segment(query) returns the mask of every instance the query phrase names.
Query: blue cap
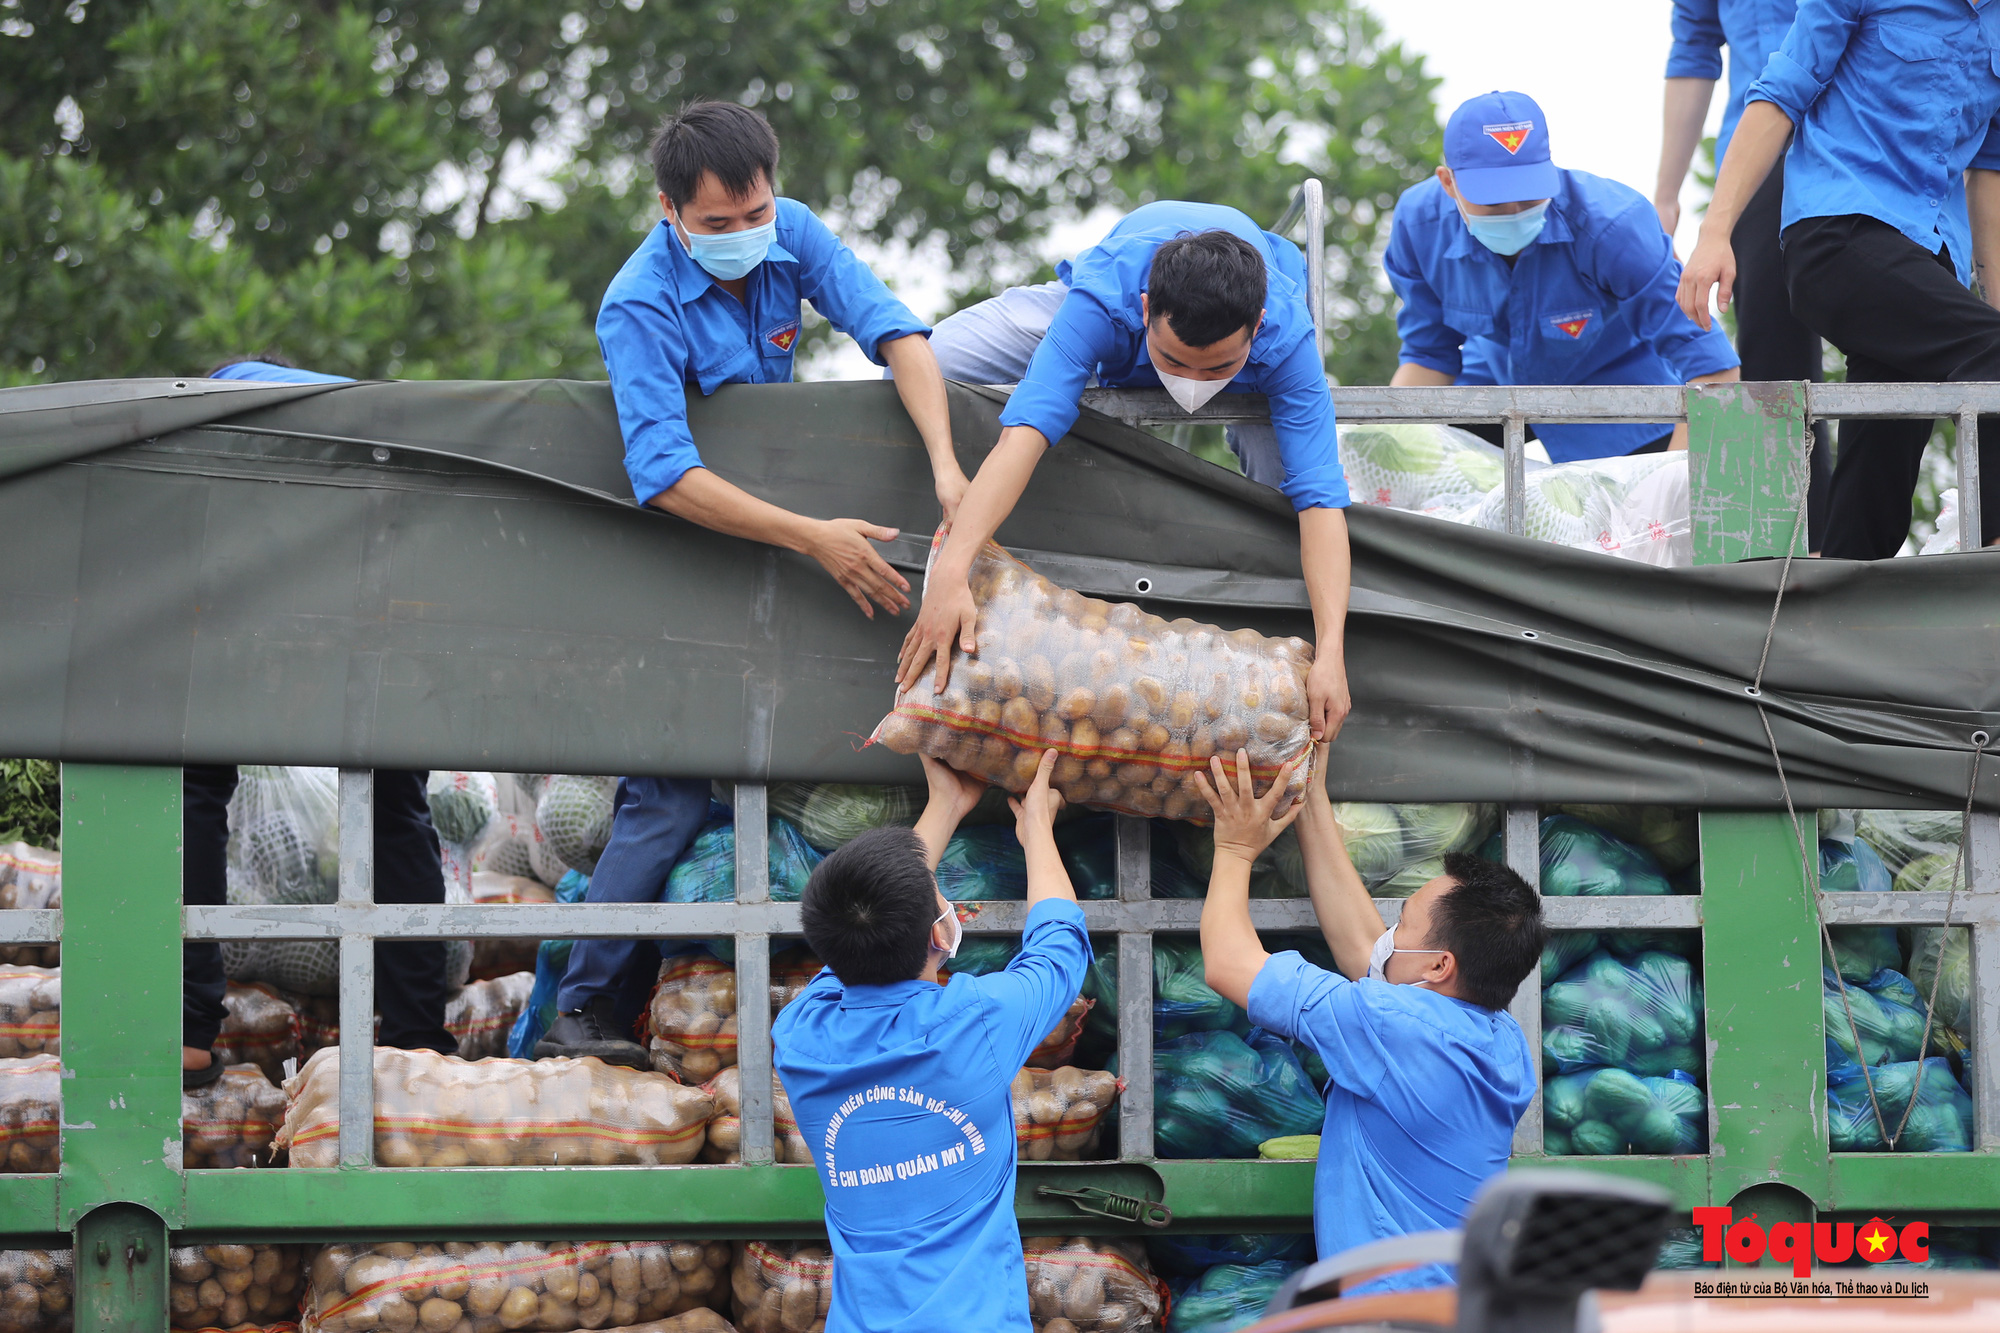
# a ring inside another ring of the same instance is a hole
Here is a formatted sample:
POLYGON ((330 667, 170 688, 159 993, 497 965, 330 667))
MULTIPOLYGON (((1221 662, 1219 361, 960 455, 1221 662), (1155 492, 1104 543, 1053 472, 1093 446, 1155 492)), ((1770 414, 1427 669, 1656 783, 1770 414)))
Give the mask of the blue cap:
POLYGON ((1453 174, 1459 193, 1472 204, 1491 205, 1550 198, 1555 194, 1560 180, 1551 160, 1546 120, 1536 101, 1522 93, 1497 91, 1467 100, 1451 116, 1444 131, 1444 159, 1453 174))

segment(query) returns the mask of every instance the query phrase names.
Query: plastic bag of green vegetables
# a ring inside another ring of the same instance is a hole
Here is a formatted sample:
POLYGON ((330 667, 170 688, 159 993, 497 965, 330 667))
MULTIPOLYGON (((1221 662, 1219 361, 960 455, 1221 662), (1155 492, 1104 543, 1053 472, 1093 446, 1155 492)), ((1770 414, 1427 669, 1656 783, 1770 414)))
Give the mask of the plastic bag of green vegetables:
POLYGON ((1969 1151, 1971 1147, 1972 1103, 1968 1094, 1952 1075, 1949 1062, 1938 1056, 1921 1061, 1899 1061, 1871 1068, 1866 1081, 1860 1068, 1849 1063, 1846 1074, 1830 1076, 1827 1088, 1829 1135, 1833 1152, 1888 1151, 1884 1128, 1894 1135, 1900 1122, 1903 1126, 1894 1150, 1905 1152, 1969 1151), (1870 1079, 1880 1108, 1880 1122, 1867 1093, 1870 1079))
POLYGON ((1947 893, 1956 885, 1963 892, 1966 888, 1966 869, 1956 849, 1926 853, 1912 860, 1896 873, 1892 885, 1894 891, 1947 893))
POLYGON ((1924 1003, 1907 976, 1886 968, 1862 984, 1847 983, 1843 1004, 1842 989, 1830 969, 1823 969, 1823 1010, 1830 1081, 1850 1076, 1857 1064, 1857 1033, 1861 1060, 1871 1066, 1912 1061, 1920 1054, 1925 1022, 1924 1003))
MULTIPOLYGON (((1452 852, 1477 850, 1497 826, 1499 806, 1482 803, 1438 803, 1391 805, 1354 802, 1335 805, 1347 853, 1373 896, 1406 898, 1443 872, 1443 857, 1452 852)), ((1304 896, 1306 891, 1302 860, 1295 837, 1289 832, 1273 844, 1277 872, 1293 891, 1279 896, 1304 896)))
POLYGON ((1218 1030, 1248 1031, 1248 1021, 1244 1011, 1209 987, 1205 982, 1202 956, 1198 942, 1161 938, 1153 942, 1153 1007, 1155 1042, 1168 1041, 1191 1032, 1218 1030))
POLYGON ((1196 1278, 1217 1264, 1251 1266, 1274 1261, 1294 1263, 1309 1262, 1314 1256, 1313 1236, 1302 1233, 1274 1233, 1268 1234, 1161 1235, 1148 1238, 1145 1245, 1156 1272, 1168 1278, 1196 1278))
POLYGON ((1873 847, 1859 839, 1845 841, 1833 838, 1822 838, 1820 842, 1820 888, 1829 892, 1887 892, 1892 890, 1892 876, 1873 847))
POLYGON ((1651 853, 1663 871, 1671 875, 1692 865, 1699 859, 1698 826, 1696 812, 1690 808, 1661 806, 1590 804, 1559 804, 1552 807, 1554 812, 1569 815, 1651 853))
POLYGON ((1641 1077, 1622 1069, 1602 1068, 1559 1075, 1545 1082, 1545 1146, 1549 1155, 1617 1155, 1629 1152, 1658 1155, 1684 1155, 1705 1152, 1707 1123, 1706 1096, 1687 1074, 1677 1071, 1670 1077, 1641 1077))
POLYGON ((331 903, 338 892, 338 851, 336 811, 336 770, 328 768, 243 766, 228 808, 229 835, 226 854, 230 903, 303 905, 331 903))
MULTIPOLYGON (((669 876, 665 901, 674 903, 731 902, 735 897, 735 824, 727 808, 712 804, 710 819, 669 876)), ((797 902, 812 871, 823 858, 788 821, 774 817, 768 823, 767 857, 770 897, 774 901, 797 902)))
POLYGON ((1648 949, 1626 961, 1599 949, 1544 990, 1543 1066, 1546 1073, 1568 1073, 1596 1066, 1616 1066, 1639 1076, 1665 1076, 1678 1072, 1697 1079, 1705 1067, 1701 1052, 1703 989, 1690 961, 1677 954, 1648 949))
POLYGON ((1665 896, 1672 890, 1657 860, 1649 852, 1567 814, 1546 816, 1540 824, 1540 860, 1541 892, 1546 896, 1665 896))
POLYGON ((1708 1261, 1703 1258, 1703 1243, 1700 1231, 1691 1227, 1669 1228, 1653 1267, 1660 1270, 1681 1270, 1721 1268, 1721 1261, 1708 1261))
POLYGON ((1246 1039, 1228 1031, 1195 1032, 1156 1044, 1154 1058, 1157 1154, 1166 1158, 1256 1158, 1261 1142, 1279 1136, 1319 1132, 1325 1108, 1288 1045, 1271 1033, 1253 1028, 1246 1039))
POLYGON ((1971 1029, 1972 1007, 1970 967, 1971 959, 1971 937, 1967 928, 1953 927, 1948 932, 1942 927, 1916 927, 1909 930, 1910 943, 1907 973, 1918 996, 1925 999, 1931 996, 1935 984, 1935 1021, 1953 1030, 1962 1042, 1971 1029))
POLYGON ((768 790, 768 812, 791 823, 815 850, 828 854, 862 832, 891 825, 913 826, 926 801, 924 789, 912 786, 798 782, 774 783, 768 790))
POLYGON ((1870 844, 1892 875, 1899 876, 1910 865, 1926 857, 1945 856, 1947 860, 1960 845, 1962 836, 1962 817, 1959 811, 1864 810, 1856 812, 1855 825, 1858 837, 1870 844))
POLYGON ((1023 900, 1026 894, 1027 876, 1024 852, 1011 828, 991 826, 959 829, 948 842, 935 872, 939 891, 950 901, 978 901, 1023 900))
MULTIPOLYGON (((1180 822, 1155 821, 1171 830, 1173 846, 1171 868, 1163 876, 1157 860, 1162 839, 1156 837, 1153 896, 1192 899, 1205 897, 1213 868, 1213 833, 1210 827, 1180 822)), ((1252 864, 1250 894, 1253 898, 1304 897, 1306 893, 1302 859, 1293 831, 1288 829, 1258 856, 1252 864)))
POLYGON ((1221 1264, 1211 1267, 1191 1286, 1177 1296, 1166 1327, 1169 1333, 1228 1333, 1257 1321, 1287 1277, 1304 1266, 1303 1261, 1272 1260, 1253 1265, 1221 1264))
POLYGON ((1442 501, 1455 509, 1487 495, 1501 485, 1503 453, 1492 444, 1460 428, 1431 423, 1343 424, 1338 429, 1341 461, 1355 502, 1418 511, 1442 501))
POLYGON ((1657 951, 1672 953, 1692 959, 1699 953, 1699 934, 1693 931, 1631 929, 1599 932, 1583 931, 1552 931, 1542 953, 1541 973, 1544 984, 1554 981, 1592 952, 1603 949, 1619 958, 1629 960, 1644 952, 1657 951))
MULTIPOLYGON (((1109 900, 1117 898, 1116 816, 1101 812, 1092 812, 1055 827, 1055 841, 1079 899, 1109 900)), ((1206 876, 1197 879, 1184 862, 1176 835, 1177 830, 1199 830, 1196 826, 1176 821, 1154 820, 1149 823, 1151 897, 1193 899, 1205 896, 1206 876)))
POLYGON ((427 780, 427 801, 433 824, 440 838, 444 841, 469 845, 476 841, 498 809, 499 801, 497 781, 492 773, 431 770, 427 780))
MULTIPOLYGON (((1843 926, 1827 928, 1832 950, 1826 958, 1848 982, 1864 982, 1882 968, 1900 969, 1903 964, 1901 947, 1894 927, 1843 926)), ((1888 892, 1891 888, 1890 874, 1872 847, 1864 841, 1825 837, 1820 840, 1820 888, 1829 892, 1888 892)))

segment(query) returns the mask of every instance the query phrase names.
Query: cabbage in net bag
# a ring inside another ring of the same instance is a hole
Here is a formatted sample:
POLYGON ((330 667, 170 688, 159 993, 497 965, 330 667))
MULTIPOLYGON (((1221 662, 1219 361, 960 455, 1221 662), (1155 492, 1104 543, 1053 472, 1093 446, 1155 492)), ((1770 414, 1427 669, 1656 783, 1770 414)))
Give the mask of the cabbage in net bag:
MULTIPOLYGON (((60 854, 17 841, 0 845, 0 910, 57 908, 61 907, 60 854)), ((55 967, 59 965, 60 947, 59 943, 36 944, 13 944, 0 942, 0 966, 13 965, 55 967)))
POLYGON ((541 791, 536 808, 536 821, 545 845, 564 865, 588 875, 593 874, 599 857, 608 844, 614 812, 613 803, 618 781, 615 777, 551 775, 541 791))
POLYGON ((0 967, 0 1060, 44 1054, 60 1055, 59 1016, 61 997, 61 970, 33 967, 0 967))
POLYGON ((1254 1265, 1220 1264, 1210 1268, 1175 1300, 1167 1326, 1168 1333, 1227 1333, 1258 1321, 1286 1278, 1304 1266, 1300 1261, 1273 1260, 1254 1265))
POLYGON ((531 813, 502 810, 488 823, 483 834, 472 846, 473 872, 494 874, 514 878, 529 878, 552 889, 570 869, 549 851, 531 813))
POLYGON ((1911 927, 1907 973, 1920 999, 1930 997, 1936 982, 1933 1054, 1941 1048, 1939 1027, 1946 1029, 1946 1042, 1962 1050, 1972 1029, 1971 934, 1967 928, 1911 927))
POLYGON ((1340 459, 1355 503, 1415 511, 1466 508, 1502 485, 1504 452, 1471 432, 1455 427, 1429 423, 1362 424, 1342 424, 1338 429, 1340 459))
POLYGON ((69 1333, 72 1328, 73 1268, 71 1250, 0 1249, 0 1329, 10 1333, 69 1333))
MULTIPOLYGON (((625 1327, 713 1306, 723 1293, 729 1246, 719 1242, 548 1242, 517 1241, 435 1244, 329 1245, 310 1264, 304 1333, 450 1333, 454 1329, 531 1329, 557 1333, 588 1328, 625 1327)), ((717 1329, 722 1322, 696 1319, 681 1326, 688 1333, 717 1329)))
POLYGON ((829 853, 864 831, 886 826, 913 826, 922 810, 926 795, 923 788, 897 785, 867 785, 834 783, 782 782, 768 788, 768 812, 791 823, 817 852, 829 853))
POLYGON ((1569 1073, 1595 1066, 1616 1066, 1641 1076, 1667 1076, 1678 1070, 1698 1079, 1706 1067, 1702 1051, 1703 989, 1690 960, 1674 953, 1647 950, 1626 961, 1600 949, 1544 990, 1543 1070, 1569 1073))
MULTIPOLYGON (((739 1067, 732 1065, 704 1084, 703 1089, 715 1099, 715 1111, 707 1125, 707 1139, 700 1160, 713 1163, 734 1163, 740 1161, 742 1128, 739 1067)), ((786 1093, 775 1071, 773 1075, 773 1160, 780 1164, 812 1165, 813 1157, 799 1130, 786 1093)))
POLYGON ((1124 1086, 1114 1074, 1064 1067, 1051 1070, 1023 1067, 1010 1086, 1019 1160, 1031 1161, 1079 1161, 1098 1155, 1102 1124, 1109 1109, 1124 1086))
POLYGON ((224 998, 226 1016, 213 1049, 215 1058, 226 1065, 253 1064, 274 1084, 283 1083, 286 1059, 302 1059, 300 1018, 296 1008, 267 983, 228 983, 224 998))
POLYGON ((1129 603, 1107 603, 1058 587, 989 542, 968 576, 978 610, 977 655, 954 651, 947 690, 935 694, 930 673, 902 692, 871 738, 902 754, 921 752, 1014 793, 1026 791, 1044 749, 1060 752, 1051 783, 1069 802, 1141 815, 1205 821, 1209 810, 1193 780, 1212 756, 1247 749, 1258 780, 1268 782, 1284 762, 1301 761, 1289 784, 1301 796, 1311 769, 1305 686, 1313 649, 1301 639, 1272 639, 1247 629, 1231 632, 1185 619, 1168 622, 1129 603))
POLYGON ((1289 1046, 1272 1034, 1254 1028, 1247 1039, 1227 1031, 1194 1032, 1156 1045, 1154 1059, 1157 1155, 1166 1158, 1256 1158, 1262 1141, 1283 1136, 1320 1132, 1325 1105, 1289 1046))
POLYGON ((779 1242, 748 1241, 737 1244, 731 1274, 734 1321, 741 1333, 822 1333, 832 1297, 833 1257, 824 1243, 799 1241, 779 1242))
MULTIPOLYGON (((376 1098, 375 1151, 378 1166, 434 1166, 674 1164, 690 1162, 698 1155, 714 1102, 707 1093, 658 1074, 605 1065, 593 1059, 489 1060, 473 1063, 423 1050, 409 1051, 377 1047, 374 1053, 376 1098)), ((319 1051, 285 1087, 290 1103, 277 1147, 289 1147, 293 1167, 337 1166, 339 1048, 319 1051)))
POLYGON ((226 1069, 215 1083, 181 1093, 184 1163, 190 1169, 270 1166, 272 1142, 285 1117, 286 1096, 257 1066, 245 1064, 226 1069))
POLYGON ((1833 1152, 1889 1151, 1882 1124, 1893 1134, 1907 1112, 1908 1119, 1896 1141, 1896 1152, 1970 1151, 1973 1111, 1970 1095, 1953 1076, 1949 1061, 1933 1056, 1921 1061, 1921 1084, 1917 1060, 1899 1061, 1875 1067, 1868 1071, 1882 1116, 1879 1124, 1861 1070, 1850 1063, 1843 1074, 1830 1074, 1827 1090, 1829 1137, 1833 1152))
POLYGON ((1677 1071, 1670 1077, 1642 1077, 1622 1069, 1603 1068, 1559 1075, 1545 1081, 1545 1149, 1550 1155, 1695 1154, 1706 1150, 1707 1106, 1705 1095, 1687 1074, 1677 1071))
POLYGON ((1546 896, 1604 896, 1627 895, 1664 896, 1673 892, 1659 863, 1651 853, 1570 815, 1545 816, 1540 825, 1541 892, 1546 896))
POLYGON ((498 810, 499 800, 497 781, 491 773, 432 770, 427 778, 427 800, 434 828, 443 841, 467 845, 474 844, 498 810))
POLYGON ((60 1120, 61 1062, 54 1054, 14 1059, 0 1059, 0 1173, 51 1173, 60 1169, 60 1120))
POLYGON ((1043 1236, 1022 1239, 1028 1281, 1030 1314, 1036 1333, 1158 1333, 1168 1302, 1165 1287, 1152 1272, 1144 1250, 1136 1239, 1043 1236))
POLYGON ((265 1326, 282 1321, 288 1328, 296 1317, 303 1284, 302 1257, 304 1245, 220 1244, 170 1249, 169 1260, 169 1321, 174 1330, 236 1329, 244 1325, 265 1326))

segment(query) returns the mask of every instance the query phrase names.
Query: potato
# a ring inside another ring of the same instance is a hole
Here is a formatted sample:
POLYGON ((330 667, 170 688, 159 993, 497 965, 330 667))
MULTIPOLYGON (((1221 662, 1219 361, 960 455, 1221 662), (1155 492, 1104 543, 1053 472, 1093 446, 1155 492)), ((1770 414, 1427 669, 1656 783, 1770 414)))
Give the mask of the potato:
MULTIPOLYGON (((189 1169, 263 1166, 271 1164, 271 1145, 285 1114, 285 1094, 268 1080, 259 1064, 230 1066, 216 1083, 182 1093, 184 1163, 189 1169)), ((249 1247, 210 1247, 215 1248, 247 1251, 249 1247)))
POLYGON ((737 1246, 732 1273, 733 1308, 737 1327, 745 1333, 810 1333, 819 1326, 831 1300, 832 1256, 825 1246, 814 1242, 751 1242, 737 1246))
POLYGON ((1158 1333, 1164 1308, 1163 1289, 1152 1275, 1142 1246, 1134 1240, 1073 1237, 1035 1237, 1024 1240, 1024 1255, 1029 1283, 1031 1317, 1039 1333, 1158 1333))
POLYGON ((1115 1075, 1064 1067, 1051 1070, 1029 1067, 1020 1071, 1010 1085, 1018 1151, 1023 1160, 1081 1160, 1095 1150, 1103 1120, 1118 1089, 1115 1075))
POLYGON ((39 1054, 27 1057, 0 1059, 0 1173, 54 1172, 60 1169, 60 1058, 52 1054, 39 1054))
POLYGON ((24 966, 20 967, 0 967, 0 1059, 24 1058, 40 1054, 60 1055, 59 1024, 60 992, 60 970, 24 966))

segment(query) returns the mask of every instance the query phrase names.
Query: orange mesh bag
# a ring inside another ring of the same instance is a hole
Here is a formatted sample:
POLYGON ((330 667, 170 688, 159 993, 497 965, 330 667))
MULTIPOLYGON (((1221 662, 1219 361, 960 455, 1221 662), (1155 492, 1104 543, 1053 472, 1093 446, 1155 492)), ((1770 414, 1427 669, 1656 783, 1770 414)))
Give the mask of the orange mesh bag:
POLYGON ((1010 1085, 1019 1159, 1029 1161, 1078 1161, 1093 1155, 1097 1147, 1103 1120, 1125 1084, 1111 1073, 1064 1067, 1053 1070, 1023 1068, 1010 1085))
POLYGON ((0 1059, 20 1058, 40 1054, 60 1055, 59 1016, 61 994, 60 969, 23 966, 19 967, 0 967, 0 1059))
POLYGON ((269 1166, 271 1161, 271 1146, 285 1115, 286 1099, 282 1090, 268 1079, 257 1065, 227 1067, 217 1081, 202 1088, 182 1091, 183 1141, 184 1165, 189 1168, 228 1168, 269 1166))
MULTIPOLYGON (((523 1241, 437 1244, 330 1245, 311 1262, 303 1327, 306 1333, 451 1333, 452 1329, 541 1330, 545 1333, 632 1326, 715 1305, 727 1293, 728 1245, 717 1241, 547 1243, 523 1241)), ((727 1328, 726 1322, 697 1319, 676 1327, 687 1333, 727 1328)))
POLYGON ((0 1060, 0 1173, 27 1173, 54 1172, 60 1169, 60 1120, 61 1062, 56 1055, 40 1055, 24 1058, 0 1060))
POLYGON ((1301 761, 1289 784, 1302 797, 1312 753, 1304 687, 1314 650, 1301 638, 1273 639, 1246 629, 1231 632, 1183 618, 1169 622, 1130 603, 1109 603, 1063 589, 989 542, 974 562, 968 581, 978 608, 975 654, 954 649, 946 691, 935 694, 930 673, 902 692, 871 738, 902 754, 921 752, 1014 793, 1026 790, 1045 748, 1060 752, 1051 782, 1068 801, 1143 816, 1206 821, 1209 808, 1192 780, 1214 754, 1247 749, 1258 780, 1268 782, 1285 762, 1301 761))
POLYGON ((267 983, 229 983, 223 1000, 227 1013, 213 1050, 216 1058, 226 1065, 255 1064, 275 1085, 285 1078, 284 1064, 287 1059, 303 1059, 300 1016, 296 1008, 267 983))
POLYGON ((267 1333, 298 1329, 296 1321, 303 1282, 302 1245, 230 1244, 172 1248, 169 1258, 169 1318, 171 1328, 180 1333, 207 1333, 207 1329, 240 1331, 249 1327, 267 1333))
POLYGON ((770 1242, 753 1241, 738 1243, 731 1276, 735 1323, 745 1333, 823 1333, 832 1294, 833 1259, 830 1250, 820 1241, 770 1242))
MULTIPOLYGON (((713 1163, 735 1163, 740 1161, 741 1130, 740 1071, 733 1065, 702 1086, 715 1098, 715 1112, 708 1125, 702 1160, 713 1163)), ((781 1164, 813 1165, 812 1153, 801 1135, 784 1089, 774 1070, 773 1079, 774 1161, 781 1164)))
POLYGON ((69 1333, 73 1326, 73 1276, 70 1250, 0 1249, 0 1329, 8 1333, 69 1333))
POLYGON ((1171 1303, 1166 1288, 1152 1272, 1142 1245, 1137 1240, 1077 1237, 1027 1237, 1023 1244, 1028 1282, 1031 1320, 1037 1333, 1159 1333, 1171 1303))
MULTIPOLYGON (((485 1060, 474 1063, 428 1051, 377 1047, 374 1052, 376 1162, 385 1167, 445 1166, 675 1164, 692 1162, 700 1152, 714 1101, 708 1093, 658 1074, 606 1065, 595 1059, 485 1060)), ((284 1088, 290 1100, 276 1147, 289 1148, 292 1167, 330 1167, 338 1164, 338 1047, 318 1052, 284 1088)))

